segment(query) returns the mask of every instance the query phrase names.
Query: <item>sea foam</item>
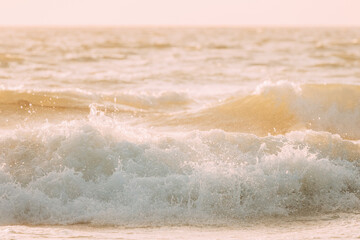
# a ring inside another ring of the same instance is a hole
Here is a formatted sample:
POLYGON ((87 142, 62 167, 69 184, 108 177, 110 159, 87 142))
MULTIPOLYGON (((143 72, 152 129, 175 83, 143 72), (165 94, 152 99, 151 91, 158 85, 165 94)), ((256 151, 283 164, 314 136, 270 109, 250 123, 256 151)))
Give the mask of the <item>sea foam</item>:
POLYGON ((92 114, 88 119, 67 121, 57 124, 44 124, 38 127, 22 128, 4 132, 0 139, 0 158, 2 163, 0 173, 0 224, 62 224, 87 223, 98 225, 124 225, 129 226, 187 224, 229 224, 249 218, 269 216, 284 216, 301 214, 359 210, 360 203, 359 146, 358 142, 343 139, 338 135, 310 130, 301 132, 295 131, 284 135, 260 137, 251 134, 239 133, 228 133, 221 130, 199 131, 177 134, 163 133, 126 125, 102 114, 92 114))

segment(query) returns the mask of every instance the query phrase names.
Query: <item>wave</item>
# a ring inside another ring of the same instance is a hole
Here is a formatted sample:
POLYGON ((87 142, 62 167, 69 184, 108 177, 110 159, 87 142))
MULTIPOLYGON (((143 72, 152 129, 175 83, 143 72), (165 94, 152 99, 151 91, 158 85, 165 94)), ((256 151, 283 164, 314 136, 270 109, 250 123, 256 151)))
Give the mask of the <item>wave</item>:
MULTIPOLYGON (((292 131, 309 129, 317 131, 324 131, 339 135, 346 139, 360 139, 360 86, 347 84, 295 84, 288 82, 281 82, 273 83, 265 82, 257 87, 254 91, 249 94, 232 97, 225 100, 219 104, 201 109, 196 108, 202 102, 186 93, 169 91, 157 92, 137 92, 91 93, 79 90, 47 91, 29 91, 13 89, 0 89, 0 109, 4 118, 5 114, 19 113, 19 109, 24 110, 25 117, 30 114, 42 118, 47 118, 51 115, 65 115, 64 110, 72 116, 80 114, 85 118, 94 107, 98 111, 102 111, 107 114, 122 114, 127 113, 141 118, 139 122, 152 126, 169 127, 184 127, 194 130, 204 130, 219 129, 229 132, 251 133, 260 136, 284 134, 292 131)), ((213 101, 217 96, 209 97, 213 101)))
POLYGON ((318 131, 327 131, 349 139, 360 139, 360 130, 358 126, 360 125, 360 86, 356 85, 336 84, 308 84, 300 85, 287 82, 283 82, 271 83, 267 82, 257 87, 253 93, 245 96, 235 97, 228 99, 219 105, 204 109, 198 112, 184 115, 171 119, 168 123, 172 125, 182 124, 195 126, 200 129, 206 130, 213 129, 220 129, 232 132, 242 132, 253 133, 261 136, 283 134, 296 130, 312 129, 318 131))
POLYGON ((221 130, 196 131, 185 133, 161 134, 143 128, 127 126, 104 115, 91 115, 88 119, 68 121, 57 124, 45 124, 41 126, 3 131, 0 137, 0 224, 64 224, 87 223, 98 225, 152 226, 193 224, 197 225, 228 224, 254 217, 279 216, 346 211, 358 211, 360 204, 360 142, 346 140, 335 134, 312 131, 294 131, 285 135, 258 137, 252 134, 225 132, 221 130))
POLYGON ((5 54, 0 52, 0 67, 7 68, 5 67, 9 67, 9 64, 14 62, 15 63, 21 63, 25 60, 20 56, 11 54, 5 54))
POLYGON ((254 91, 249 94, 229 98, 219 104, 204 108, 199 110, 194 108, 201 102, 186 93, 169 91, 157 92, 145 92, 91 93, 79 90, 49 91, 29 91, 13 89, 0 89, 0 110, 4 114, 18 113, 20 109, 25 110, 25 116, 29 111, 33 115, 48 117, 47 115, 56 114, 61 115, 66 111, 73 115, 81 113, 85 118, 93 107, 106 113, 113 114, 129 113, 142 118, 142 122, 152 126, 169 127, 180 126, 203 130, 219 129, 231 132, 251 133, 260 136, 284 134, 297 130, 311 129, 317 131, 324 131, 339 135, 347 139, 360 139, 360 86, 343 84, 295 84, 288 82, 281 82, 273 83, 265 82, 257 87, 254 91))
POLYGON ((10 89, 0 88, 0 106, 13 106, 13 110, 15 111, 20 107, 25 108, 34 107, 60 109, 90 109, 92 104, 98 105, 100 109, 113 111, 121 109, 128 109, 149 110, 182 107, 192 102, 192 101, 185 93, 169 91, 154 93, 139 92, 135 93, 114 93, 110 94, 104 93, 92 93, 81 90, 76 90, 40 91, 16 89, 10 89))

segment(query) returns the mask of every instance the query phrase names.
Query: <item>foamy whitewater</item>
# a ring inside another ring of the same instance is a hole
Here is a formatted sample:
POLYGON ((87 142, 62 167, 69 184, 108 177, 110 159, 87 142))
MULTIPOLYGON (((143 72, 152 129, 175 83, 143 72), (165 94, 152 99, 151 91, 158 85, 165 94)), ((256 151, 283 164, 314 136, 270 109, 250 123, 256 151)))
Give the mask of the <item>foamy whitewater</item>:
POLYGON ((63 239, 67 238, 112 239, 121 237, 125 239, 299 239, 360 238, 360 29, 345 29, 197 28, 96 28, 82 29, 0 28, 0 239, 63 239))

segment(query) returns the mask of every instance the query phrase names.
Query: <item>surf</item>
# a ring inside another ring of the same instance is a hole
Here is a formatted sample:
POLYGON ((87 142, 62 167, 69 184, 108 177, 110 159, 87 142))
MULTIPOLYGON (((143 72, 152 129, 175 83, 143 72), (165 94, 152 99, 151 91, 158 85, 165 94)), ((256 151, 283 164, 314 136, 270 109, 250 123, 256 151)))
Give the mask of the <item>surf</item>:
POLYGON ((281 135, 258 136, 247 133, 226 132, 222 130, 196 131, 181 133, 161 133, 154 129, 135 127, 102 114, 94 113, 86 119, 66 121, 57 124, 49 123, 39 126, 23 127, 2 132, 0 139, 0 156, 2 164, 0 168, 0 217, 0 224, 65 224, 86 223, 97 225, 146 226, 202 224, 207 225, 232 224, 250 218, 286 216, 294 216, 308 212, 325 213, 343 211, 358 211, 360 204, 359 166, 360 146, 358 141, 343 139, 340 135, 310 130, 292 132, 281 135))
POLYGON ((324 131, 339 135, 348 139, 359 139, 360 133, 358 128, 360 116, 360 88, 358 85, 344 84, 296 84, 286 81, 272 83, 266 82, 256 87, 250 94, 231 97, 218 104, 212 106, 195 112, 173 117, 169 122, 170 125, 182 125, 193 126, 201 130, 220 129, 230 132, 240 132, 251 133, 261 136, 283 134, 298 130, 304 130, 309 129, 317 131, 324 131))

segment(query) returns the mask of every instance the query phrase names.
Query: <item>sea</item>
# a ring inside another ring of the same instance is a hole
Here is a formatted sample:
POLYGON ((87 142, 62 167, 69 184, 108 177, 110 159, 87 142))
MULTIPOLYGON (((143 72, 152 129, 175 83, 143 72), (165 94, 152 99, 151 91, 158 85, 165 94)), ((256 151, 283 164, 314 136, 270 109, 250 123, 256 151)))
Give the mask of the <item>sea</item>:
POLYGON ((201 239, 360 239, 360 28, 164 27, 0 27, 0 239, 201 239))

